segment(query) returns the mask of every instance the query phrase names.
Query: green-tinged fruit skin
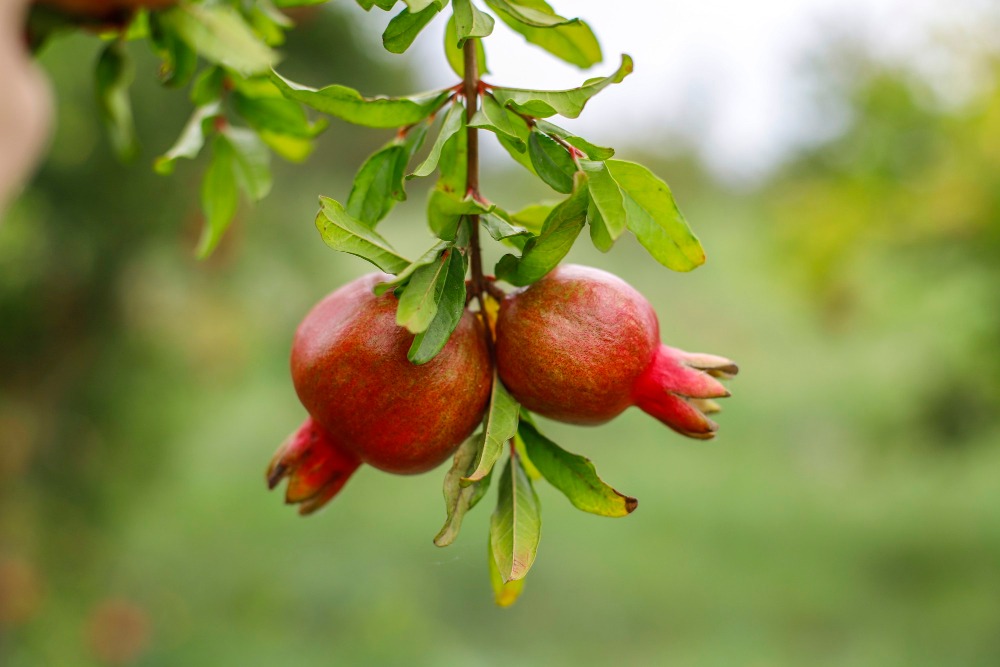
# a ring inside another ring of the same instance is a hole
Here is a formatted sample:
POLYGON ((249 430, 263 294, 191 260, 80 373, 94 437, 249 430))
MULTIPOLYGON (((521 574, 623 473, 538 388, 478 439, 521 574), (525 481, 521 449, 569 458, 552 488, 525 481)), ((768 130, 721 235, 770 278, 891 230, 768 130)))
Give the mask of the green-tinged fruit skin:
POLYGON ((712 355, 688 353, 660 343, 658 319, 650 304, 640 293, 618 277, 595 268, 562 264, 528 287, 508 295, 501 304, 496 325, 496 360, 499 377, 515 399, 524 407, 543 416, 565 422, 588 425, 606 422, 634 404, 676 431, 691 438, 706 439, 713 437, 718 426, 705 415, 719 409, 712 399, 730 395, 717 378, 727 379, 739 372, 733 361, 712 355))
POLYGON ((387 472, 412 475, 432 469, 449 457, 481 421, 491 389, 492 368, 482 326, 476 317, 467 311, 444 349, 430 362, 417 366, 406 358, 414 336, 395 322, 397 300, 391 291, 376 297, 372 288, 387 276, 371 273, 341 287, 317 304, 301 323, 295 335, 291 357, 292 378, 299 398, 311 416, 345 448, 355 453, 362 461, 387 472))

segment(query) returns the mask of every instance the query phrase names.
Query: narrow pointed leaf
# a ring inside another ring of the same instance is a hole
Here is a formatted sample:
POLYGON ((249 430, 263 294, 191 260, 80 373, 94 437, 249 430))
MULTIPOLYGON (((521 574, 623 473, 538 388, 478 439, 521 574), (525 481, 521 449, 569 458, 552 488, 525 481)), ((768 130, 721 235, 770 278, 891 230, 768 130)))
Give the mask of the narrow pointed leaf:
POLYGON ((199 154, 205 143, 205 138, 214 119, 220 112, 220 103, 212 103, 196 109, 173 146, 155 161, 154 168, 158 173, 168 174, 173 171, 176 160, 181 158, 192 159, 199 154))
POLYGON ((137 155, 139 148, 128 90, 134 78, 134 65, 122 42, 116 40, 109 43, 102 52, 97 63, 95 74, 96 94, 102 118, 115 153, 124 161, 129 161, 137 155))
POLYGON ((466 512, 474 507, 485 494, 489 486, 491 475, 474 484, 463 486, 459 482, 470 470, 483 437, 483 433, 478 433, 465 440, 454 456, 452 465, 445 477, 443 487, 446 511, 446 521, 434 539, 434 544, 440 547, 449 546, 457 538, 466 512))
POLYGON ((249 198, 254 201, 259 201, 269 193, 272 185, 272 178, 270 170, 270 154, 266 146, 254 132, 248 129, 231 126, 227 126, 222 132, 230 142, 233 149, 233 165, 237 181, 249 198))
POLYGON ((390 21, 382 36, 383 46, 387 51, 398 54, 402 54, 409 48, 420 33, 433 19, 439 13, 440 8, 436 3, 432 3, 418 10, 407 7, 390 21))
POLYGON ((617 160, 608 160, 606 164, 610 174, 623 192, 627 226, 654 258, 665 266, 677 271, 690 271, 705 262, 704 250, 677 206, 668 186, 645 167, 635 163, 617 160))
POLYGON ((515 603, 522 593, 525 581, 523 578, 516 580, 504 582, 497 565, 493 553, 492 540, 487 540, 488 551, 487 555, 490 581, 494 594, 494 600, 496 605, 503 608, 511 606, 515 603))
POLYGON ((518 432, 534 465, 545 479, 565 495, 575 507, 584 511, 607 517, 621 517, 630 513, 639 505, 636 499, 622 494, 601 480, 592 462, 585 457, 568 452, 538 432, 537 427, 523 420, 519 426, 518 432))
POLYGON ((487 94, 482 97, 480 109, 474 115, 471 121, 470 126, 488 130, 509 139, 513 144, 519 148, 519 152, 525 152, 525 141, 530 134, 526 124, 522 121, 516 125, 511 116, 518 118, 513 113, 501 107, 492 95, 487 94))
POLYGON ((318 90, 293 82, 272 71, 271 78, 285 97, 299 102, 319 111, 357 125, 379 128, 396 128, 414 124, 427 117, 443 104, 451 94, 447 90, 409 97, 393 98, 378 97, 365 99, 357 90, 341 85, 331 85, 318 90))
POLYGON ((453 7, 457 40, 457 45, 461 47, 468 38, 481 38, 490 35, 494 26, 494 21, 493 17, 481 11, 469 0, 453 0, 453 7))
POLYGON ((204 69, 195 79, 192 84, 189 96, 192 103, 198 106, 203 106, 219 100, 222 96, 224 83, 226 77, 224 68, 213 66, 204 69))
POLYGON ((276 55, 254 32, 239 12, 231 6, 220 4, 191 4, 185 3, 163 13, 160 19, 192 48, 207 60, 224 66, 246 76, 266 71, 277 59, 276 55))
POLYGON ((411 333, 420 333, 426 330, 436 314, 448 273, 450 253, 447 253, 434 262, 419 268, 415 271, 399 298, 396 316, 397 325, 406 327, 411 333))
POLYGON ((536 173, 541 180, 558 192, 565 194, 571 193, 573 189, 574 175, 577 170, 573 159, 564 147, 537 130, 533 130, 528 141, 528 153, 536 173))
POLYGON ((612 238, 602 215, 592 199, 588 202, 587 218, 592 242, 597 249, 602 252, 608 252, 613 247, 615 240, 612 238))
POLYGON ((405 138, 398 137, 370 156, 356 174, 346 206, 347 212, 357 220, 372 228, 389 213, 397 201, 405 201, 404 174, 411 157, 418 150, 426 134, 427 123, 420 123, 410 129, 405 138))
POLYGON ((627 228, 627 212, 625 206, 623 193, 611 174, 605 162, 581 161, 581 167, 587 173, 589 194, 591 201, 591 208, 588 214, 588 221, 591 225, 591 236, 596 246, 605 253, 627 228))
MULTIPOLYGON (((526 41, 543 49, 555 56, 582 69, 586 69, 602 61, 602 53, 598 40, 588 25, 583 21, 579 21, 551 27, 538 27, 532 26, 491 4, 498 17, 511 28, 522 35, 526 41)), ((554 15, 550 6, 542 0, 520 0, 519 5, 530 7, 538 11, 554 15)))
POLYGON ((511 106, 525 114, 539 118, 546 118, 556 114, 571 118, 578 117, 589 99, 612 84, 621 82, 633 69, 632 59, 623 53, 621 64, 617 71, 608 77, 591 79, 578 88, 556 91, 543 91, 498 87, 493 89, 493 94, 502 106, 511 106))
POLYGON ((366 11, 370 10, 374 7, 378 7, 384 11, 389 11, 394 7, 398 0, 357 0, 358 4, 366 11))
POLYGON ((531 481, 525 473, 517 456, 512 456, 505 467, 498 484, 498 502, 491 519, 490 535, 492 551, 501 579, 505 582, 523 579, 533 564, 539 543, 541 521, 539 500, 531 481))
POLYGON ((488 233, 497 241, 506 242, 520 250, 523 250, 524 246, 531 237, 535 236, 531 232, 524 228, 512 224, 495 213, 483 214, 480 219, 488 233))
POLYGON ((437 261, 443 251, 454 244, 448 242, 440 241, 436 243, 416 260, 411 263, 404 269, 395 275, 392 280, 377 284, 373 290, 376 295, 381 295, 388 291, 393 290, 407 282, 416 270, 423 266, 429 265, 437 261))
POLYGON ((551 136, 560 138, 581 151, 591 160, 606 160, 612 158, 615 152, 613 148, 598 146, 550 122, 543 120, 537 120, 536 125, 537 129, 551 136))
POLYGON ((531 284, 552 270, 567 254, 585 224, 588 205, 587 189, 584 175, 578 171, 576 191, 568 198, 554 208, 547 218, 539 235, 527 242, 520 258, 507 254, 497 263, 496 270, 497 276, 514 285, 521 286, 531 284))
POLYGON ((445 145, 451 138, 455 134, 464 128, 465 107, 457 102, 450 107, 442 123, 441 128, 428 156, 407 178, 428 176, 436 169, 442 154, 445 145))
POLYGON ((499 12, 504 12, 514 19, 528 26, 543 28, 550 28, 556 26, 574 23, 579 19, 567 19, 556 14, 547 5, 534 7, 529 4, 525 4, 511 0, 486 0, 488 6, 499 12))
MULTIPOLYGON (((463 49, 458 44, 458 37, 453 13, 446 25, 444 40, 444 49, 447 62, 457 76, 464 79, 464 56, 463 49)), ((477 56, 477 69, 480 77, 489 72, 482 40, 477 40, 475 44, 477 56)))
POLYGON ((506 389, 498 377, 494 376, 490 402, 485 423, 485 438, 483 447, 477 458, 475 467, 473 472, 463 479, 463 483, 470 483, 485 477, 492 469, 507 443, 516 433, 519 415, 519 405, 506 389))
MULTIPOLYGON (((198 54, 171 29, 164 26, 160 19, 160 14, 155 12, 147 15, 149 43, 161 60, 158 75, 164 85, 173 88, 182 87, 191 79, 197 69, 198 63, 198 54)), ((139 21, 133 21, 129 30, 137 25, 139 21)), ((128 35, 126 39, 133 39, 132 35, 128 35)), ((140 40, 143 36, 136 36, 140 40)))
POLYGON ((444 348, 464 314, 466 302, 466 289, 465 282, 466 266, 464 256, 453 248, 449 253, 448 264, 448 271, 443 292, 441 296, 435 316, 425 331, 416 335, 407 354, 409 360, 417 365, 429 362, 444 348))
POLYGON ((369 261, 382 270, 388 273, 397 273, 409 266, 410 262, 395 252, 388 242, 378 234, 350 216, 339 202, 326 197, 320 197, 321 208, 316 218, 316 225, 325 243, 335 250, 358 256, 369 261))
POLYGON ((281 96, 252 96, 237 90, 232 96, 233 109, 255 129, 299 138, 314 138, 328 126, 326 121, 311 123, 302 107, 297 103, 281 96))
POLYGON ((216 135, 212 144, 212 155, 210 163, 203 176, 201 192, 201 201, 205 222, 196 252, 199 258, 203 259, 208 257, 218 244, 232 220, 238 206, 238 188, 234 165, 234 150, 228 139, 222 135, 216 135))
POLYGON ((459 199, 452 194, 436 186, 431 192, 429 197, 427 212, 429 226, 436 236, 442 240, 451 241, 455 239, 459 224, 464 216, 486 213, 492 210, 492 206, 487 206, 469 196, 459 199))

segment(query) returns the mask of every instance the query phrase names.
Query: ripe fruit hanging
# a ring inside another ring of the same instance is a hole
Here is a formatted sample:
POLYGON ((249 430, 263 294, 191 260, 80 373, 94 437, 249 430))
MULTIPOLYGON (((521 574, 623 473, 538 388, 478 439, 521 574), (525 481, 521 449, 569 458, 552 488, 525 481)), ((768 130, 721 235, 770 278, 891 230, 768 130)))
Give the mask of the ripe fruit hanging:
POLYGON ((34 0, 35 5, 51 7, 67 15, 81 18, 105 21, 111 21, 117 18, 127 18, 140 8, 144 7, 152 10, 165 8, 177 4, 177 0, 34 0))
POLYGON ((291 357, 292 378, 297 394, 311 417, 279 450, 267 474, 272 489, 285 475, 291 477, 286 498, 289 502, 304 502, 303 514, 315 508, 309 498, 329 500, 361 461, 390 473, 411 474, 427 471, 447 459, 481 421, 491 388, 492 368, 482 326, 475 316, 466 311, 443 351, 425 365, 413 365, 406 356, 414 336, 396 324, 397 298, 390 292, 376 297, 372 288, 387 277, 371 273, 345 285, 317 304, 301 323, 295 335, 291 357))
POLYGON ((716 378, 729 378, 739 371, 734 361, 711 355, 687 353, 660 343, 658 318, 647 300, 626 282, 606 272, 586 266, 561 265, 526 289, 508 295, 501 304, 496 327, 496 353, 498 374, 511 394, 528 410, 561 421, 582 424, 598 424, 610 420, 631 405, 636 405, 682 435, 703 439, 712 438, 718 426, 704 415, 719 410, 713 399, 730 395, 716 378))

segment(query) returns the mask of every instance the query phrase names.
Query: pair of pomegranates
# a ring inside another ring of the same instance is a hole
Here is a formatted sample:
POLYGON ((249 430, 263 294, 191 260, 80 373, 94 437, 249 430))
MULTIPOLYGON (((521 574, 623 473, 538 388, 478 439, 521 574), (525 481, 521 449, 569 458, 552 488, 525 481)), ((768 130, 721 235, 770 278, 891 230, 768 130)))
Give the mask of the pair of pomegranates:
MULTIPOLYGON (((484 418, 494 374, 483 323, 476 314, 466 311, 444 349, 429 363, 415 366, 406 359, 413 335, 396 324, 396 297, 390 292, 376 297, 372 288, 386 277, 371 273, 341 287, 314 307, 296 332, 291 357, 292 378, 299 398, 311 416, 277 451, 266 476, 272 488, 288 476, 286 501, 300 504, 300 513, 309 514, 332 498, 362 462, 391 473, 410 474, 427 471, 445 461, 484 418)), ((504 297, 495 324, 495 366, 500 380, 522 407, 543 416, 570 423, 595 424, 606 422, 634 404, 683 435, 703 439, 712 438, 718 426, 705 416, 719 409, 712 399, 730 395, 719 381, 737 374, 736 364, 722 357, 689 353, 661 344, 657 316, 644 296, 618 277, 590 267, 562 265, 528 287, 504 297)))

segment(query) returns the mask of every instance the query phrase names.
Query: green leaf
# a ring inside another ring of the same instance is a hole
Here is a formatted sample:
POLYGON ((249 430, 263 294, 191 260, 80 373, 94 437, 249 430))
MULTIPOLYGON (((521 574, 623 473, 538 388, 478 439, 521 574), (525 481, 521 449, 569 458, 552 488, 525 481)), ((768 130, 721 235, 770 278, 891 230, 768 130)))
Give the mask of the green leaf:
POLYGON ((258 38, 239 12, 230 6, 219 4, 190 4, 184 3, 161 14, 161 20, 202 57, 210 61, 236 71, 245 76, 266 71, 277 59, 276 54, 258 38))
POLYGON ((280 134, 259 129, 259 136, 268 146, 274 152, 286 160, 293 162, 302 162, 311 154, 315 147, 312 140, 303 138, 280 134))
POLYGON ((433 263, 437 261, 443 251, 455 245, 451 242, 439 241, 429 249, 416 260, 412 262, 405 268, 401 271, 397 273, 393 279, 388 281, 377 284, 373 290, 376 295, 381 295, 388 291, 393 290, 407 282, 416 270, 422 267, 433 263))
POLYGON ((396 323, 415 334, 425 331, 437 313, 448 273, 449 261, 451 253, 447 252, 434 262, 418 268, 413 274, 399 298, 396 314, 396 323))
POLYGON ((284 97, 265 96, 255 97, 236 90, 231 98, 235 112, 243 118, 256 130, 306 139, 314 138, 327 127, 327 122, 323 120, 315 123, 310 122, 301 106, 297 103, 284 97))
POLYGON ((520 258, 510 255, 505 255, 496 266, 497 277, 518 286, 531 284, 552 270, 566 256, 586 222, 587 207, 589 200, 587 195, 586 178, 582 172, 578 172, 576 189, 573 194, 553 209, 547 218, 538 236, 528 241, 520 258))
POLYGON ((618 160, 608 160, 605 165, 623 193, 627 227, 656 260, 668 268, 678 271, 689 271, 704 263, 705 255, 700 242, 691 230, 685 218, 678 208, 668 186, 645 167, 635 163, 618 160))
POLYGON ((545 479, 565 495, 575 507, 584 511, 607 517, 621 517, 630 513, 639 505, 636 499, 622 494, 601 480, 592 462, 585 457, 568 452, 538 432, 535 426, 523 420, 519 425, 518 432, 534 465, 545 479))
POLYGON ((488 6, 496 11, 505 13, 519 22, 532 27, 546 28, 579 22, 579 19, 567 19, 554 13, 550 7, 544 3, 538 3, 534 7, 510 0, 486 0, 488 6))
POLYGON ((97 63, 95 75, 96 95, 101 114, 113 148, 121 160, 126 161, 133 159, 139 151, 128 90, 134 78, 134 66, 121 41, 116 40, 109 43, 102 52, 97 63))
POLYGON ((254 132, 245 128, 241 128, 228 125, 223 129, 223 133, 230 142, 233 149, 233 165, 237 181, 250 199, 258 201, 268 194, 272 185, 272 179, 270 171, 270 154, 266 146, 254 132))
POLYGON ((608 169, 605 162, 581 161, 581 167, 588 176, 588 188, 591 201, 587 219, 591 226, 591 237, 596 247, 603 252, 607 252, 620 235, 626 230, 627 214, 624 203, 624 195, 608 169))
POLYGON ((491 34, 494 26, 494 21, 493 17, 481 11, 469 0, 453 0, 453 8, 457 41, 457 46, 461 47, 468 38, 482 38, 491 34))
POLYGON ((537 120, 536 125, 537 129, 551 136, 560 138, 581 151, 591 160, 606 160, 612 158, 615 152, 614 149, 595 145, 586 140, 574 135, 570 132, 545 120, 537 120))
POLYGON ((304 104, 318 111, 337 117, 354 124, 377 128, 395 128, 412 125, 426 118, 439 108, 451 94, 448 90, 402 98, 365 98, 352 88, 339 85, 331 85, 318 90, 295 83, 272 71, 271 78, 285 97, 304 104))
POLYGON ((367 260, 387 273, 399 273, 411 263, 398 254, 384 238, 347 214, 342 205, 334 200, 320 196, 321 208, 316 218, 316 225, 325 243, 333 249, 360 257, 367 260))
MULTIPOLYGON (((458 46, 458 39, 454 15, 451 15, 446 25, 444 39, 444 51, 448 63, 457 76, 464 79, 464 53, 462 47, 458 46)), ((487 65, 486 55, 482 40, 476 40, 475 45, 477 57, 477 69, 480 77, 489 72, 487 65)))
POLYGON ((508 607, 514 604, 522 593, 525 581, 523 578, 516 580, 504 582, 497 565, 493 553, 492 540, 490 539, 487 544, 488 548, 488 552, 487 556, 491 586, 494 592, 494 601, 500 607, 508 607))
POLYGON ((493 89, 493 94, 501 105, 510 106, 527 115, 538 118, 545 118, 557 114, 570 118, 578 118, 588 100, 611 84, 619 83, 634 70, 632 60, 628 55, 623 54, 621 64, 617 71, 608 77, 589 79, 579 88, 557 91, 543 91, 497 87, 493 89))
POLYGON ((436 187, 457 197, 461 197, 466 194, 467 164, 467 132, 458 132, 445 142, 438 165, 439 176, 436 187))
POLYGON ((430 6, 435 5, 437 6, 439 10, 444 8, 448 4, 448 0, 404 0, 411 12, 418 12, 430 6))
POLYGON ((214 251, 229 225, 236 212, 238 201, 237 181, 234 166, 234 150, 229 140, 220 134, 215 136, 212 145, 212 157, 203 177, 201 192, 201 201, 205 222, 196 252, 199 259, 205 259, 214 251))
POLYGON ((493 132, 508 139, 520 154, 525 152, 526 142, 530 134, 530 130, 525 121, 512 112, 503 108, 492 95, 488 94, 482 96, 482 104, 468 125, 493 132))
POLYGON ((517 248, 517 249, 522 250, 527 241, 535 235, 525 228, 513 225, 498 215, 492 213, 482 214, 480 219, 489 234, 496 240, 501 242, 505 241, 517 248))
POLYGON ((164 26, 160 18, 160 13, 156 12, 147 15, 149 43, 161 61, 158 76, 164 85, 174 88, 183 86, 189 81, 196 71, 198 63, 198 56, 191 47, 176 35, 174 31, 164 26))
POLYGON ((433 359, 445 346, 464 314, 466 302, 466 290, 465 279, 466 269, 465 258, 457 249, 453 248, 448 252, 448 273, 435 316, 425 331, 416 335, 408 351, 408 358, 413 364, 420 365, 433 359))
POLYGON ((483 448, 478 452, 474 471, 462 480, 466 484, 477 481, 489 474, 502 452, 505 445, 516 434, 519 415, 519 405, 502 384, 498 376, 494 375, 489 406, 485 421, 483 448))
POLYGON ((197 106, 203 106, 219 100, 222 95, 225 76, 225 70, 217 66, 211 66, 202 70, 195 79, 191 86, 190 98, 191 102, 197 106))
POLYGON ((412 127, 405 137, 397 137, 367 159, 355 177, 346 208, 348 214, 372 228, 389 213, 397 201, 404 201, 406 197, 404 186, 404 173, 411 157, 418 150, 426 135, 427 125, 422 123, 412 127))
POLYGON ((255 0, 248 13, 248 18, 255 32, 263 38, 267 45, 276 46, 283 44, 285 40, 285 31, 293 27, 293 22, 284 14, 278 10, 270 0, 255 0))
POLYGON ((466 440, 455 454, 452 465, 445 477, 443 488, 446 510, 446 521, 434 540, 435 546, 444 547, 452 544, 457 537, 465 514, 479 502, 488 489, 491 475, 474 484, 463 486, 459 482, 468 472, 473 462, 483 434, 477 433, 466 440))
MULTIPOLYGON (((526 41, 539 47, 559 58, 582 69, 586 69, 602 61, 601 48, 594 33, 585 22, 579 21, 547 28, 535 27, 498 8, 495 3, 489 3, 501 20, 524 37, 526 41)), ((532 8, 544 14, 555 15, 550 6, 542 0, 520 0, 519 5, 532 8)))
POLYGON ((219 116, 222 108, 218 102, 213 102, 197 108, 183 129, 180 135, 172 147, 155 161, 154 170, 161 174, 168 174, 172 172, 175 166, 175 161, 180 158, 194 159, 202 149, 207 135, 215 118, 219 116))
POLYGON ((491 519, 490 535, 492 552, 502 581, 507 582, 524 578, 534 561, 539 543, 541 519, 539 499, 517 456, 512 456, 505 467, 498 484, 498 502, 491 519))
POLYGON ((537 130, 533 130, 528 141, 528 153, 537 174, 541 180, 558 192, 568 194, 573 191, 574 178, 577 168, 573 158, 565 148, 547 136, 537 130))
POLYGON ((408 6, 391 20, 382 35, 383 46, 387 51, 398 54, 404 53, 412 44, 415 39, 423 29, 437 14, 441 8, 434 2, 419 10, 414 10, 408 6))
POLYGON ((520 225, 535 235, 540 233, 546 221, 555 207, 562 203, 559 201, 548 202, 532 204, 514 213, 506 214, 512 224, 520 225))
POLYGON ((451 241, 455 239, 459 224, 463 216, 485 213, 491 211, 493 207, 484 205, 470 196, 458 199, 451 193, 436 186, 430 193, 427 211, 428 223, 433 233, 442 240, 451 241))
POLYGON ((464 129, 465 107, 460 103, 455 102, 449 109, 443 121, 438 135, 427 157, 407 178, 428 176, 436 169, 442 154, 445 144, 450 140, 452 136, 464 129))
POLYGON ((391 10, 397 2, 397 0, 357 0, 358 3, 365 11, 369 11, 374 5, 385 11, 391 10))

